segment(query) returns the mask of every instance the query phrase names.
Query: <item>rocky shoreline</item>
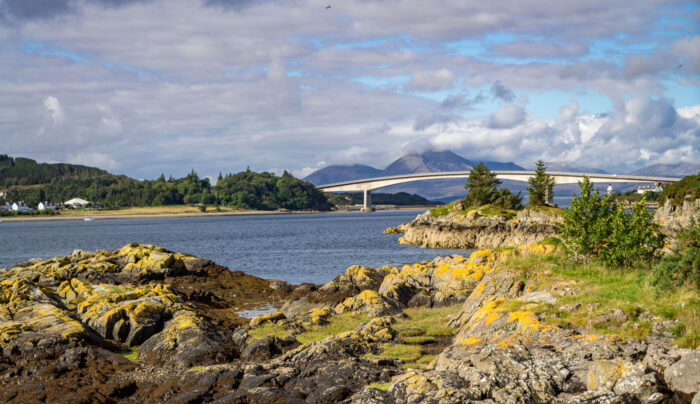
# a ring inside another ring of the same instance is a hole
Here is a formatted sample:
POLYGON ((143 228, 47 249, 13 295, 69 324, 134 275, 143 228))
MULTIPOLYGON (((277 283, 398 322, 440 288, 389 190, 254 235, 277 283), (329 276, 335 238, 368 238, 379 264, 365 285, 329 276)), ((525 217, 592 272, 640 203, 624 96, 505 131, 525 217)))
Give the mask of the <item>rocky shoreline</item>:
POLYGON ((384 233, 404 233, 399 239, 399 243, 406 244, 418 245, 424 248, 441 248, 464 249, 511 247, 539 242, 547 238, 559 235, 560 231, 559 224, 561 219, 556 216, 531 210, 519 211, 515 217, 510 219, 494 215, 482 215, 479 210, 474 210, 464 214, 454 211, 444 216, 434 217, 429 210, 419 215, 411 222, 392 228, 387 229, 384 233))
POLYGON ((455 255, 405 266, 374 268, 351 266, 345 273, 325 285, 293 285, 230 271, 207 260, 147 245, 129 244, 121 249, 91 252, 75 251, 70 256, 31 260, 0 272, 0 400, 7 403, 62 402, 69 396, 72 402, 279 403, 309 402, 313 403, 598 402, 689 402, 700 385, 700 352, 675 347, 669 330, 673 322, 642 313, 654 326, 645 340, 600 333, 594 324, 632 321, 624 311, 598 313, 593 305, 563 304, 579 296, 583 287, 575 281, 559 279, 545 267, 527 274, 509 264, 514 259, 558 254, 555 245, 533 244, 500 251, 479 250, 466 257, 455 255), (557 312, 573 312, 590 316, 590 327, 573 327, 551 320, 538 309, 544 305, 557 312), (282 309, 247 320, 239 315, 240 311, 269 304, 282 309))

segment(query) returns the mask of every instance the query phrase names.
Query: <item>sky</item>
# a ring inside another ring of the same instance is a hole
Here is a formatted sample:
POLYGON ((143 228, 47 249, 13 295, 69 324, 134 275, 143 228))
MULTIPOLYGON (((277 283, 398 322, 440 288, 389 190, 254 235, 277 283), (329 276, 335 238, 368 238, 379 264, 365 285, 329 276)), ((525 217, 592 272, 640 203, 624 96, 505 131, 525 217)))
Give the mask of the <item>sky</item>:
POLYGON ((94 166, 138 178, 155 178, 162 173, 179 177, 194 169, 203 177, 244 170, 281 172, 285 169, 301 177, 329 164, 367 164, 381 169, 404 153, 447 149, 471 160, 511 161, 530 168, 538 158, 625 173, 650 164, 700 163, 700 6, 697 2, 642 0, 632 2, 535 0, 471 1, 365 0, 0 0, 0 153, 32 158, 42 162, 68 162, 94 166))

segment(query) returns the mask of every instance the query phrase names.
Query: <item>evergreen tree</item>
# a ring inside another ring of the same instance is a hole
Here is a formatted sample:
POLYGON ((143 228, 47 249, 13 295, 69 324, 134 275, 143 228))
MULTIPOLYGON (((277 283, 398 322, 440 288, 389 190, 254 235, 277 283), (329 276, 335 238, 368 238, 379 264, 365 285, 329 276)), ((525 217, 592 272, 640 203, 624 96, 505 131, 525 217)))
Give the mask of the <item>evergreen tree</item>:
POLYGON ((489 170, 483 162, 480 162, 479 164, 473 167, 466 182, 465 187, 467 194, 465 198, 465 206, 480 206, 492 202, 499 186, 502 182, 494 177, 497 176, 489 170))
POLYGON ((555 181, 553 177, 546 173, 546 168, 545 164, 541 159, 536 162, 535 176, 528 179, 529 186, 527 189, 529 196, 529 200, 528 205, 533 206, 545 206, 553 195, 553 186, 555 185, 555 181))

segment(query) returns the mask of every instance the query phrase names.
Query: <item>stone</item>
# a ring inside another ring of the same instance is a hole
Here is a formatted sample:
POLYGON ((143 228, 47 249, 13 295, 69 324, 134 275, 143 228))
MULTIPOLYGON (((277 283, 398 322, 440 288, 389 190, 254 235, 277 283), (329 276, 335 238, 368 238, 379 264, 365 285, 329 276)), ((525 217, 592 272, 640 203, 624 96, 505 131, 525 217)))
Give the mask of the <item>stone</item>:
POLYGON ((677 394, 689 399, 700 391, 700 350, 696 350, 691 353, 684 356, 678 361, 667 368, 664 373, 664 378, 669 388, 677 394))
POLYGON ((364 312, 373 317, 396 312, 400 310, 399 305, 386 297, 380 295, 376 292, 368 289, 353 297, 348 298, 334 308, 334 311, 339 314, 350 312, 364 312))
POLYGON ((538 291, 536 292, 531 292, 521 296, 518 300, 526 302, 545 303, 553 305, 556 304, 556 298, 549 293, 544 291, 538 291))

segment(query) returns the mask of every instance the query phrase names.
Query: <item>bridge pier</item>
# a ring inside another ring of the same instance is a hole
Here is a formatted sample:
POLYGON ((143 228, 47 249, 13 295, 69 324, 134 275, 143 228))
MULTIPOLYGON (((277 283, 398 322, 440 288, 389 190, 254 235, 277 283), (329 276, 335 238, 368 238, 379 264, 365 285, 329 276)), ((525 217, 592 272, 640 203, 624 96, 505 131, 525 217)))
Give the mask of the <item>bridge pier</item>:
POLYGON ((365 190, 363 191, 364 195, 363 207, 361 208, 361 212, 374 212, 376 208, 372 207, 371 195, 371 191, 369 190, 365 190))

